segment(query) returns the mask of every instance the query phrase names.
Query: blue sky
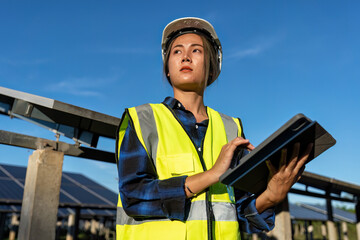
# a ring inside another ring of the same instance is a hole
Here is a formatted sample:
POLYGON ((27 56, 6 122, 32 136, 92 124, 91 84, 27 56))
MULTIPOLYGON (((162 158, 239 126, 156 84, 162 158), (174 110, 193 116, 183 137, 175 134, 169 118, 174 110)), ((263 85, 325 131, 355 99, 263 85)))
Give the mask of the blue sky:
MULTIPOLYGON (((23 2, 19 1, 0 1, 0 86, 39 95, 111 115, 120 117, 125 108, 149 102, 159 102, 173 93, 163 76, 160 44, 162 30, 167 23, 179 17, 194 16, 207 19, 214 25, 223 47, 223 67, 219 80, 206 90, 205 104, 222 112, 242 119, 246 135, 256 146, 295 114, 300 112, 317 121, 335 137, 338 144, 307 165, 307 171, 360 185, 358 146, 360 107, 360 43, 359 18, 360 3, 353 1, 325 1, 239 1, 229 2, 209 1, 185 2, 157 1, 44 1, 23 2)), ((117 192, 116 165, 87 160, 65 157, 63 170, 81 173, 94 179, 117 192)), ((48 131, 16 119, 0 116, 0 129, 55 140, 54 134, 48 131)), ((0 146, 0 162, 25 166, 32 151, 8 146, 0 146)), ((101 139, 99 148, 113 151, 114 141, 101 139)))

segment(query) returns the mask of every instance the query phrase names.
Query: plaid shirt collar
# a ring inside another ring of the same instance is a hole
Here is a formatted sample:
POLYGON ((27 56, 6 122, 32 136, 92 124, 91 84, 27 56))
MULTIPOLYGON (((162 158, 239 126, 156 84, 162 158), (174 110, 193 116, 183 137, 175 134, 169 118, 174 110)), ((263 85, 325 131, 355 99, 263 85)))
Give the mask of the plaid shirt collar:
POLYGON ((186 110, 184 106, 183 106, 181 102, 176 99, 172 97, 169 96, 164 99, 163 103, 167 105, 171 108, 173 109, 177 109, 186 110))

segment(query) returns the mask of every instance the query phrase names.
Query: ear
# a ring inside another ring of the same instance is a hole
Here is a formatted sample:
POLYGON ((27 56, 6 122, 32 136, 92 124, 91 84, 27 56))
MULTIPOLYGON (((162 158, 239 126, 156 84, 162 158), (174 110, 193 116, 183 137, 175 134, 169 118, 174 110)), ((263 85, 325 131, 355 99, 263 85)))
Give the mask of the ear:
POLYGON ((170 73, 167 73, 167 76, 170 77, 170 73))

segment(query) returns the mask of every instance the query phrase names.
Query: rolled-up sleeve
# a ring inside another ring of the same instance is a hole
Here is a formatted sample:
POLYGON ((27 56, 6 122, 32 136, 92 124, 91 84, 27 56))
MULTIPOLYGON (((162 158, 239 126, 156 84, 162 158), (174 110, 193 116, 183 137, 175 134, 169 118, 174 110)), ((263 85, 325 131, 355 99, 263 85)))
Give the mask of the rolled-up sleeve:
POLYGON ((122 138, 117 147, 119 149, 118 160, 119 191, 124 211, 130 216, 135 217, 165 217, 171 219, 185 220, 185 205, 187 201, 184 189, 185 180, 187 176, 176 177, 163 180, 159 180, 153 163, 139 139, 130 121, 126 121, 127 126, 119 127, 125 132, 121 134, 122 138))
POLYGON ((274 208, 268 209, 259 214, 256 208, 256 200, 255 196, 245 192, 240 191, 236 191, 235 194, 237 200, 236 204, 238 219, 240 226, 241 230, 250 233, 254 233, 266 231, 267 232, 274 228, 275 220, 275 212, 274 208))

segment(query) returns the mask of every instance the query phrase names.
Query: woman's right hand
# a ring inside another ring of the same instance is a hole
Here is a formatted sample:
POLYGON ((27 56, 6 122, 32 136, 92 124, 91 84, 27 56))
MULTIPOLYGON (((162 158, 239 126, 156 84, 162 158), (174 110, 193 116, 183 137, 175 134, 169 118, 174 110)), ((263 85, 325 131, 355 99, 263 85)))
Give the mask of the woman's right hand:
POLYGON ((248 139, 245 139, 241 137, 237 137, 222 147, 221 151, 217 160, 213 167, 208 171, 219 181, 220 176, 225 173, 225 172, 230 166, 234 153, 235 149, 239 146, 240 146, 250 151, 254 149, 255 147, 250 143, 248 139))
POLYGON ((230 166, 234 153, 235 149, 239 146, 251 151, 255 147, 246 139, 240 138, 242 137, 237 137, 231 141, 227 144, 223 146, 216 162, 212 168, 207 171, 190 176, 186 178, 184 189, 187 197, 192 197, 210 186, 218 182, 220 177, 230 166))

